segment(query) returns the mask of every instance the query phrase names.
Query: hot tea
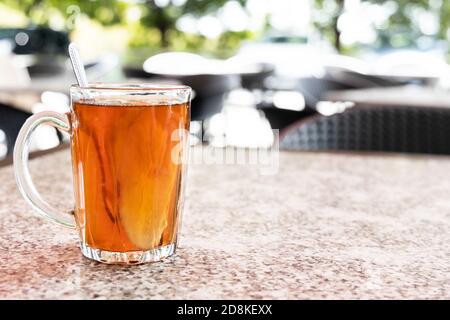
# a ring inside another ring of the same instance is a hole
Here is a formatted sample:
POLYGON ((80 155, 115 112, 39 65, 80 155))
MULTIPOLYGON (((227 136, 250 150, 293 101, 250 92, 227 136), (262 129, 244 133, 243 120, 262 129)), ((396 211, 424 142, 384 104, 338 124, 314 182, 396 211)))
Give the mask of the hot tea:
POLYGON ((177 130, 189 128, 189 103, 168 104, 163 101, 156 102, 127 101, 122 104, 118 103, 110 104, 95 100, 94 102, 74 102, 72 114, 72 152, 76 206, 75 214, 82 240, 91 248, 115 252, 143 251, 171 245, 176 241, 182 178, 182 164, 176 159, 182 157, 182 148, 177 149, 178 140, 173 137, 177 130))

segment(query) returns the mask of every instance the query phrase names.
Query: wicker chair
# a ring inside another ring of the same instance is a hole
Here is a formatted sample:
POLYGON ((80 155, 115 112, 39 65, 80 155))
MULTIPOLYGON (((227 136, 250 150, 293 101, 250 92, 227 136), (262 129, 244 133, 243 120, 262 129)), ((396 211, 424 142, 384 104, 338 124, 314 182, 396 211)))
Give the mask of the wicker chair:
POLYGON ((280 133, 280 148, 287 150, 339 150, 362 151, 375 151, 432 154, 450 154, 450 109, 426 107, 400 107, 358 106, 331 116, 314 116, 291 125, 280 133))

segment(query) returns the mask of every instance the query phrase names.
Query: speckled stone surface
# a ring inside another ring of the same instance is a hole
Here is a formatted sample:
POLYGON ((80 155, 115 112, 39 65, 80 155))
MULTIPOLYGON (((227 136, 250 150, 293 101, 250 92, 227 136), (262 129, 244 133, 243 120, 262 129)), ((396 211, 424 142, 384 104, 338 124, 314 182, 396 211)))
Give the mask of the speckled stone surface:
MULTIPOLYGON (((281 153, 279 173, 272 176, 262 176, 254 165, 192 165, 189 172, 186 208, 183 221, 181 245, 177 255, 159 263, 128 267, 103 265, 83 258, 78 247, 76 233, 50 223, 35 215, 17 192, 11 166, 0 170, 0 298, 41 299, 207 299, 211 298, 224 299, 395 298, 450 298, 450 157, 357 155, 316 153, 281 153)), ((31 161, 31 169, 38 188, 47 200, 64 208, 70 208, 72 199, 69 150, 65 150, 31 161)))

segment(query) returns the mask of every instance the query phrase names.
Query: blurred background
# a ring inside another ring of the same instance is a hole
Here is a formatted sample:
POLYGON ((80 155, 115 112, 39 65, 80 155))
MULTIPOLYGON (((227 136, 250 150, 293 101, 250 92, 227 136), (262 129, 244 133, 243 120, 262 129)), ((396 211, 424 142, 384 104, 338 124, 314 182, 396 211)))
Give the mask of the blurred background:
MULTIPOLYGON (((449 52, 450 1, 439 0, 179 0, 0 0, 0 158, 5 163, 9 162, 17 134, 25 119, 33 113, 45 110, 65 112, 69 109, 68 89, 75 81, 68 59, 67 48, 70 41, 78 43, 89 81, 113 81, 182 83, 191 86, 195 92, 192 104, 192 143, 203 143, 217 147, 271 147, 276 137, 271 129, 280 129, 280 148, 292 150, 343 150, 450 154, 450 131, 450 57, 449 52)), ((51 128, 41 127, 31 145, 33 151, 53 149, 64 144, 68 139, 51 128)))

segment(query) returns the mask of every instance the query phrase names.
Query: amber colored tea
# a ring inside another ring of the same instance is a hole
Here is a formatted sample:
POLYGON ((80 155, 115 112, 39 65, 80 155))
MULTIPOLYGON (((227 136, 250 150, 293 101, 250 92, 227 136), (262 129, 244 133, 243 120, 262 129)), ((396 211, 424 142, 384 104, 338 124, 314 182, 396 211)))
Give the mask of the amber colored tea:
POLYGON ((177 235, 177 217, 180 213, 179 202, 182 183, 182 164, 178 161, 173 161, 173 157, 181 157, 180 142, 173 138, 174 131, 178 129, 189 129, 189 104, 155 104, 135 103, 124 105, 104 105, 75 102, 73 106, 72 121, 72 153, 76 204, 75 213, 81 238, 92 248, 116 252, 123 252, 152 249, 175 243, 177 235))

